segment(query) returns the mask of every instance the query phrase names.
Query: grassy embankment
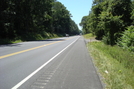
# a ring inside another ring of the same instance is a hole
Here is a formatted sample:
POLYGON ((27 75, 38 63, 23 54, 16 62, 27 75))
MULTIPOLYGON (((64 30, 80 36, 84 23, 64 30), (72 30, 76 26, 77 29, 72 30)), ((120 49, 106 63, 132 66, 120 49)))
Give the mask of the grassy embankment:
MULTIPOLYGON (((100 42, 91 42, 87 44, 88 48, 89 51, 91 56, 92 56, 94 63, 98 69, 99 73, 101 74, 103 78, 102 81, 106 84, 105 89, 134 89, 134 55, 128 51, 127 50, 123 50, 123 49, 117 46, 113 46, 105 45, 104 43, 100 42)), ((88 34, 88 35, 85 35, 84 37, 86 36, 86 40, 87 38, 90 39, 91 37, 92 36, 88 34)))
POLYGON ((86 34, 84 35, 83 35, 85 39, 92 39, 96 37, 91 34, 86 34))
POLYGON ((31 41, 42 40, 54 38, 61 37, 62 35, 53 34, 49 33, 46 33, 42 35, 39 34, 28 36, 27 35, 25 36, 21 39, 12 40, 6 39, 0 39, 0 45, 3 44, 8 44, 17 43, 25 41, 31 41))

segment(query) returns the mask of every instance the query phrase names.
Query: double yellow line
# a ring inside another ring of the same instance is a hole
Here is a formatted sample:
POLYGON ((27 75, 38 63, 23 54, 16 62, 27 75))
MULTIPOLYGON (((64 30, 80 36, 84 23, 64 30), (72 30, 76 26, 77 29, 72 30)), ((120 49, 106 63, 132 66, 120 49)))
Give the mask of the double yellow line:
POLYGON ((2 56, 0 56, 0 59, 8 57, 22 53, 36 49, 50 45, 61 42, 62 41, 56 41, 58 42, 54 42, 47 44, 36 47, 24 50, 17 52, 9 54, 2 56))

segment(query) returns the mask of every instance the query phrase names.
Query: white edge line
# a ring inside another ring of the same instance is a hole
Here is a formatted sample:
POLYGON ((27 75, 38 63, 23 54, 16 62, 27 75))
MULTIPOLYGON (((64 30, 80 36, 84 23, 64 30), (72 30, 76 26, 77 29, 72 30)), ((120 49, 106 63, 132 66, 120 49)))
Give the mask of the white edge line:
POLYGON ((53 58, 55 58, 59 55, 65 50, 69 47, 79 39, 79 36, 78 38, 66 47, 62 50, 49 60, 41 66, 36 70, 29 75, 24 79, 17 84, 13 87, 10 89, 17 89, 18 88, 23 84, 34 75, 39 71, 53 60, 55 59, 53 58))

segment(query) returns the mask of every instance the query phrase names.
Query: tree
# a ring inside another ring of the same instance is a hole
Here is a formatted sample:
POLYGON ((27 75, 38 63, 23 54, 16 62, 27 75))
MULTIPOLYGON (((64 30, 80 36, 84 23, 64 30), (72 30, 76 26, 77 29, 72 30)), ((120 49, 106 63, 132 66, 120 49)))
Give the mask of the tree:
POLYGON ((4 1, 0 1, 1 2, 0 9, 0 24, 1 28, 0 35, 1 33, 0 38, 5 38, 13 40, 14 39, 19 39, 26 40, 28 38, 32 37, 36 37, 37 34, 40 34, 46 31, 48 32, 52 32, 51 27, 52 29, 52 2, 55 2, 52 0, 39 0, 41 1, 35 0, 30 0, 32 1, 26 0, 21 0, 23 1, 17 0, 2 0, 4 1))
POLYGON ((132 6, 131 18, 133 20, 132 24, 134 25, 134 1, 132 1, 132 4, 131 8, 132 6))
POLYGON ((122 35, 120 39, 119 37, 117 44, 124 49, 126 49, 130 51, 134 52, 134 25, 133 27, 134 23, 134 0, 132 3, 132 7, 131 18, 133 21, 131 24, 133 25, 127 27, 127 30, 124 31, 121 35, 122 35))
POLYGON ((62 34, 62 35, 66 33, 69 34, 74 34, 79 31, 77 25, 72 21, 70 12, 69 12, 63 4, 55 0, 16 0, 2 0, 4 1, 0 1, 0 24, 1 28, 0 33, 0 40, 4 39, 13 40, 18 40, 16 39, 25 40, 36 40, 40 37, 46 37, 46 33, 50 33, 51 34, 55 33, 58 34, 62 34))
POLYGON ((6 38, 5 39, 11 38, 9 39, 14 39, 16 35, 14 28, 14 24, 13 23, 15 16, 16 13, 12 10, 14 10, 14 3, 12 3, 12 0, 7 1, 9 0, 4 0, 0 1, 0 28, 1 26, 0 35, 0 39, 6 38))
MULTIPOLYGON (((119 1, 115 0, 94 0, 91 13, 86 17, 87 19, 88 20, 84 21, 83 29, 85 30, 86 28, 86 31, 90 30, 90 32, 94 33, 97 37, 99 39, 103 39, 104 42, 108 44, 112 45, 116 44, 118 38, 122 36, 119 34, 126 30, 126 27, 131 25, 132 21, 130 18, 131 17, 132 19, 130 12, 131 14, 131 1, 129 0, 117 0, 119 1)), ((83 24, 83 19, 82 22, 83 24)))
POLYGON ((78 25, 82 26, 82 29, 84 33, 88 33, 88 26, 87 28, 88 22, 87 23, 88 19, 88 16, 84 16, 82 19, 80 24, 78 25))
POLYGON ((75 21, 72 21, 70 12, 69 12, 63 4, 57 1, 55 2, 54 3, 52 8, 53 14, 53 28, 55 33, 62 34, 76 34, 74 33, 79 31, 77 25, 73 22, 75 21))
POLYGON ((71 33, 70 31, 71 35, 76 35, 80 34, 80 31, 76 23, 72 20, 70 22, 70 29, 71 33))

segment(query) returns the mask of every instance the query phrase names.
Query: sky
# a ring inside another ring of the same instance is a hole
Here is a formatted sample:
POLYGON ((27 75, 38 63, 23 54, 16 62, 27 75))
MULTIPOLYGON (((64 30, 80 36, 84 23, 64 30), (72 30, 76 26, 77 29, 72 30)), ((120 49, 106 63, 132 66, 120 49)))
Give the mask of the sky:
POLYGON ((94 0, 56 0, 62 3, 67 9, 69 12, 70 10, 71 15, 73 16, 72 19, 72 20, 76 21, 75 22, 78 26, 81 31, 81 26, 80 28, 79 23, 80 23, 83 16, 87 16, 89 13, 90 10, 91 12, 92 2, 94 0))

